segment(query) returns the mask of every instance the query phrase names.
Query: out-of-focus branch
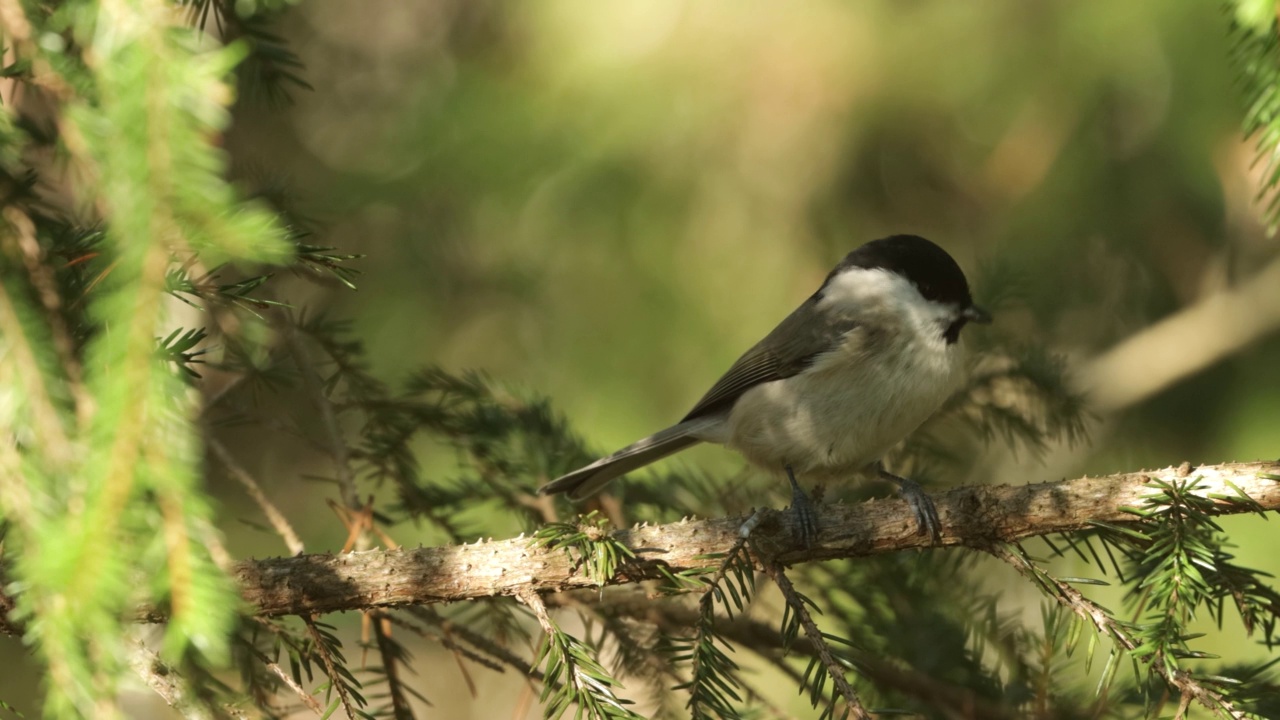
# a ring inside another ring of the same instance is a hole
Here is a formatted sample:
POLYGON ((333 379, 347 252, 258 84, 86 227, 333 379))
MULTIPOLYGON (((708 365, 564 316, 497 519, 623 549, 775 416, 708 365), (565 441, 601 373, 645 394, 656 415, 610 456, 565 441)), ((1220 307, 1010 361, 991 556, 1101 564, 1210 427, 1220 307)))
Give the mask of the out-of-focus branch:
MULTIPOLYGON (((16 601, 2 590, 4 584, 0 584, 0 634, 17 636, 22 634, 24 631, 23 627, 9 618, 9 614, 16 608, 16 601)), ((3 574, 0 574, 0 581, 4 580, 3 574)))
POLYGON ((1081 378, 1092 399, 1091 409, 1101 414, 1109 414, 1138 403, 1183 379, 1206 368, 1280 328, 1280 262, 1279 258, 1239 285, 1215 294, 1137 333, 1091 361, 1082 369, 1081 378))
POLYGON ((354 474, 351 469, 350 455, 331 401, 323 387, 323 382, 299 331, 291 322, 285 326, 285 332, 291 352, 307 393, 315 406, 322 421, 329 444, 328 449, 333 461, 337 475, 339 489, 346 507, 357 510, 361 507, 354 474))
MULTIPOLYGON (((236 567, 243 596, 262 614, 273 615, 318 613, 560 591, 596 586, 575 559, 564 552, 534 548, 526 537, 468 545, 245 561, 236 567)), ((1203 494, 1235 497, 1237 487, 1264 508, 1280 510, 1280 462, 1257 462, 1147 471, 1024 486, 983 486, 959 488, 934 498, 944 527, 941 545, 987 548, 993 543, 1090 527, 1090 522, 1133 523, 1136 517, 1124 509, 1137 506, 1150 491, 1149 478, 1171 481, 1199 477, 1203 494)), ((916 534, 914 516, 905 503, 895 500, 820 507, 820 536, 808 550, 792 546, 789 514, 770 513, 752 535, 759 544, 776 543, 775 557, 783 564, 870 555, 931 546, 928 538, 916 534)), ((615 535, 637 555, 610 583, 621 584, 662 577, 666 572, 713 566, 707 555, 727 552, 739 539, 744 516, 630 528, 615 535)), ((1223 513, 1245 513, 1247 506, 1222 501, 1223 513)))
POLYGON ((220 461, 231 475, 241 482, 250 496, 258 505, 272 526, 293 555, 300 555, 305 551, 305 547, 287 519, 271 501, 251 474, 240 465, 222 443, 210 436, 207 440, 208 448, 220 461))
MULTIPOLYGON (((859 673, 881 688, 892 689, 920 700, 930 708, 930 716, 955 720, 1011 720, 1025 716, 1012 707, 984 697, 971 689, 957 685, 879 653, 846 647, 843 651, 852 657, 859 673)), ((716 617, 716 630, 734 646, 748 649, 792 677, 798 687, 803 682, 802 675, 783 661, 788 657, 813 658, 818 654, 811 644, 797 642, 786 644, 776 622, 767 623, 739 614, 732 617, 716 617)), ((684 603, 654 603, 645 593, 615 593, 609 597, 608 611, 613 614, 655 622, 668 635, 684 635, 697 621, 697 610, 684 603)))
MULTIPOLYGON (((187 687, 184 679, 176 668, 163 661, 158 655, 139 642, 133 646, 130 658, 130 665, 149 687, 164 699, 166 703, 183 717, 192 720, 212 720, 220 715, 193 695, 187 687)), ((228 717, 237 720, 248 719, 248 714, 234 707, 224 705, 221 709, 221 717, 228 717)))
MULTIPOLYGON (((1213 294, 1123 340, 1106 351, 1083 363, 1074 374, 1081 389, 1087 394, 1093 419, 1088 421, 1087 437, 1105 437, 1115 414, 1143 402, 1179 382, 1280 329, 1280 259, 1276 259, 1242 284, 1213 294)), ((1093 447, 1089 442, 1072 445, 1060 443, 1039 458, 1041 470, 1053 473, 1073 473, 1093 447)), ((999 480, 1023 477, 1026 460, 1005 449, 988 466, 991 476, 999 480)))

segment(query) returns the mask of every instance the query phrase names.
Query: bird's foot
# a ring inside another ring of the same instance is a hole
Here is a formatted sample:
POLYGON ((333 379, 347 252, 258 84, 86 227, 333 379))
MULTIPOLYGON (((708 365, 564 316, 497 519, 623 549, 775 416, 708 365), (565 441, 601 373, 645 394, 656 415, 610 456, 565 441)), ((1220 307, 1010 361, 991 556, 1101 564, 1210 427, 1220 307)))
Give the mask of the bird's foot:
POLYGON ((786 469, 787 475, 792 487, 793 493, 790 509, 795 521, 793 532, 794 537, 803 547, 808 548, 812 546, 818 537, 818 520, 816 508, 813 502, 800 486, 795 477, 791 467, 787 464, 786 469))
POLYGON ((915 515, 917 523, 917 534, 921 535, 928 534, 935 543, 941 541, 941 523, 934 503, 930 497, 916 481, 893 474, 880 467, 878 471, 881 477, 892 481, 898 484, 900 496, 908 503, 915 515))

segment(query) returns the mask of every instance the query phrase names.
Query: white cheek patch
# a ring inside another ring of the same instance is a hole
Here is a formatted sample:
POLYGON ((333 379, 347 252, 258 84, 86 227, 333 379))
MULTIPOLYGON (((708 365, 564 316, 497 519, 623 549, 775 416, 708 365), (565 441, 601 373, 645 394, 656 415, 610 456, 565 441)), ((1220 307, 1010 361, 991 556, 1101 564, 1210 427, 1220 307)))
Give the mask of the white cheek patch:
POLYGON ((880 323, 887 321, 901 323, 903 330, 915 332, 927 342, 936 338, 939 343, 945 343, 943 333, 959 315, 959 309, 951 304, 935 302, 925 299, 909 281, 897 274, 881 268, 850 268, 833 277, 822 290, 822 297, 817 304, 820 309, 871 318, 880 323))

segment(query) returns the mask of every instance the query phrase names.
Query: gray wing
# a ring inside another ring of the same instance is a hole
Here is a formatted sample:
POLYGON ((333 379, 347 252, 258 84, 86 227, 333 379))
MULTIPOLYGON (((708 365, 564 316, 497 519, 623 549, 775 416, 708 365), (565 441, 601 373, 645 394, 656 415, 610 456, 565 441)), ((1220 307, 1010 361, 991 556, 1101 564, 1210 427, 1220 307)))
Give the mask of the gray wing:
POLYGON ((859 324, 849 316, 829 316, 829 312, 818 312, 817 305, 822 296, 820 291, 809 298, 764 338, 740 357, 712 387, 685 417, 682 422, 720 411, 729 407, 747 390, 756 385, 793 376, 810 366, 816 357, 836 347, 842 338, 859 324))

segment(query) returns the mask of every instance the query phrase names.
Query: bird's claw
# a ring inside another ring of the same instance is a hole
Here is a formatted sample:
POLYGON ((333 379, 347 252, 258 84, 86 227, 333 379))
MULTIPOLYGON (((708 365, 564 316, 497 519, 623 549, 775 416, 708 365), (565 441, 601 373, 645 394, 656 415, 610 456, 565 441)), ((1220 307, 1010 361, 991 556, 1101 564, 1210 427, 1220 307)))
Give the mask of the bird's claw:
POLYGON ((881 474, 885 477, 892 480, 898 484, 900 496, 908 503, 914 513, 917 523, 917 535, 923 535, 928 534, 935 543, 941 542, 941 523, 934 503, 930 497, 916 481, 893 474, 881 469, 881 474))
POLYGON ((794 492, 790 509, 794 519, 793 534, 796 540, 805 548, 812 547, 818 536, 818 525, 816 508, 808 496, 802 491, 794 492))

